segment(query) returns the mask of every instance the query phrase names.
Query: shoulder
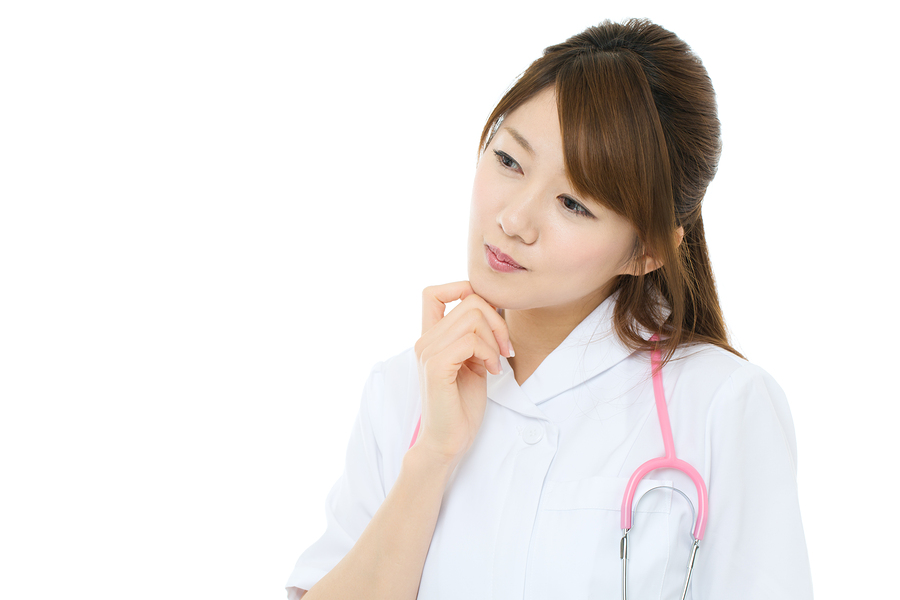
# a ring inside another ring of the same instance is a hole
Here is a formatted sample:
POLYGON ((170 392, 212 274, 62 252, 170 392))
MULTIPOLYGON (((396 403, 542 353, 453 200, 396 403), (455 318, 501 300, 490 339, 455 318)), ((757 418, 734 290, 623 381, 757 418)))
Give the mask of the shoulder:
POLYGON ((720 404, 740 404, 749 402, 766 404, 779 413, 787 412, 787 402, 782 389, 772 376, 763 368, 719 347, 707 344, 679 347, 663 371, 664 380, 668 378, 673 386, 675 393, 687 392, 705 399, 708 403, 707 410, 713 410, 720 404))
POLYGON ((704 382, 709 387, 714 387, 718 390, 721 386, 743 387, 753 382, 757 382, 777 387, 777 384, 770 374, 760 367, 724 349, 708 344, 697 344, 678 348, 664 370, 664 374, 694 384, 704 382))
POLYGON ((415 353, 412 347, 400 353, 375 364, 372 369, 367 386, 371 386, 382 395, 386 392, 391 396, 406 395, 412 388, 418 395, 418 377, 415 353))
POLYGON ((375 364, 370 373, 363 396, 363 408, 370 422, 378 444, 382 451, 389 454, 405 452, 415 428, 420 409, 417 366, 414 349, 410 348, 400 353, 375 364))
POLYGON ((678 372, 699 373, 720 377, 727 377, 744 367, 751 364, 744 359, 722 348, 709 344, 694 344, 681 346, 676 350, 667 366, 678 372))
POLYGON ((663 377, 672 379, 673 393, 682 397, 699 412, 705 413, 708 432, 732 432, 726 435, 767 431, 780 438, 793 454, 797 453, 793 423, 787 399, 781 387, 766 370, 723 349, 705 344, 679 349, 663 371, 663 377))

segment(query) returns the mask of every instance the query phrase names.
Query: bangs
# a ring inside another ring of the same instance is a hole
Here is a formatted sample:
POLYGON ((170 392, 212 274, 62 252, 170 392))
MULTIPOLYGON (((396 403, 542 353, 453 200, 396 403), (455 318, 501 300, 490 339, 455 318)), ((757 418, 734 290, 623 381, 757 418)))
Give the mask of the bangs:
POLYGON ((701 215, 701 202, 715 174, 721 150, 720 128, 712 83, 698 56, 677 35, 643 18, 619 23, 605 21, 545 50, 542 56, 533 62, 498 102, 482 129, 478 153, 479 161, 502 118, 545 89, 555 89, 566 176, 574 191, 626 218, 636 230, 634 258, 651 256, 658 266, 648 271, 641 269, 618 276, 614 321, 616 334, 632 350, 664 349, 666 362, 681 344, 708 342, 741 356, 729 345, 707 250, 701 215), (643 334, 647 330, 662 333, 661 342, 647 341, 643 334))
POLYGON ((580 52, 560 67, 555 83, 566 173, 578 193, 589 197, 630 220, 641 232, 651 221, 650 214, 661 209, 673 214, 669 161, 664 137, 653 97, 638 56, 629 50, 622 49, 612 52, 580 52))

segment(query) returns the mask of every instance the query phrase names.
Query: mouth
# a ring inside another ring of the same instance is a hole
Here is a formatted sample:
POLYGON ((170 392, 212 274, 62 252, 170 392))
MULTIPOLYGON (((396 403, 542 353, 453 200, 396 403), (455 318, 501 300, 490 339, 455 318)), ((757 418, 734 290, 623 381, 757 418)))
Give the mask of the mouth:
POLYGON ((484 244, 485 256, 490 267, 494 270, 500 272, 509 272, 522 271, 526 270, 511 257, 503 252, 497 247, 490 244, 484 244))

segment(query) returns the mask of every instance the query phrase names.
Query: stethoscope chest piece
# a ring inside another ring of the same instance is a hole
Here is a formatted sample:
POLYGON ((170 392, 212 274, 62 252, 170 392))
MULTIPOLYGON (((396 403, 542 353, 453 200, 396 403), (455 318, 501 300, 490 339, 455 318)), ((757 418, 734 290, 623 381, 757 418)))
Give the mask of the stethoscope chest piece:
MULTIPOLYGON (((629 554, 629 550, 628 546, 629 540, 628 536, 633 527, 633 526, 623 530, 623 534, 620 540, 620 557, 622 561, 622 580, 623 600, 627 600, 627 570, 629 554)), ((681 600, 685 600, 690 583, 693 569, 700 542, 691 532, 692 543, 691 550, 688 562, 686 576, 681 596, 681 600)), ((680 495, 687 501, 691 508, 692 517, 691 524, 695 523, 695 513, 693 504, 687 496, 680 490, 672 486, 657 486, 646 491, 640 498, 635 506, 634 510, 636 513, 641 501, 651 492, 662 489, 670 489, 680 495)))

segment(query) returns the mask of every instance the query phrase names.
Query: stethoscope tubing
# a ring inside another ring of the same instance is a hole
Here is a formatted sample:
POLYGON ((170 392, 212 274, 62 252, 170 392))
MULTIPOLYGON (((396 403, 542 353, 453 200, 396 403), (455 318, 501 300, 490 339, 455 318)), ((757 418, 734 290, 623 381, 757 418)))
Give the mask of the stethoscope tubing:
MULTIPOLYGON (((632 528, 634 497, 639 483, 646 475, 655 470, 668 468, 679 470, 688 476, 696 487, 698 502, 697 517, 693 532, 694 540, 701 541, 705 532, 708 513, 708 490, 699 472, 692 465, 676 457, 674 444, 662 379, 661 352, 657 347, 651 353, 654 393, 659 423, 664 444, 665 456, 646 461, 634 472, 627 483, 621 510, 621 526, 624 532, 632 528)), ((650 341, 658 341, 658 336, 654 334, 650 341)))

